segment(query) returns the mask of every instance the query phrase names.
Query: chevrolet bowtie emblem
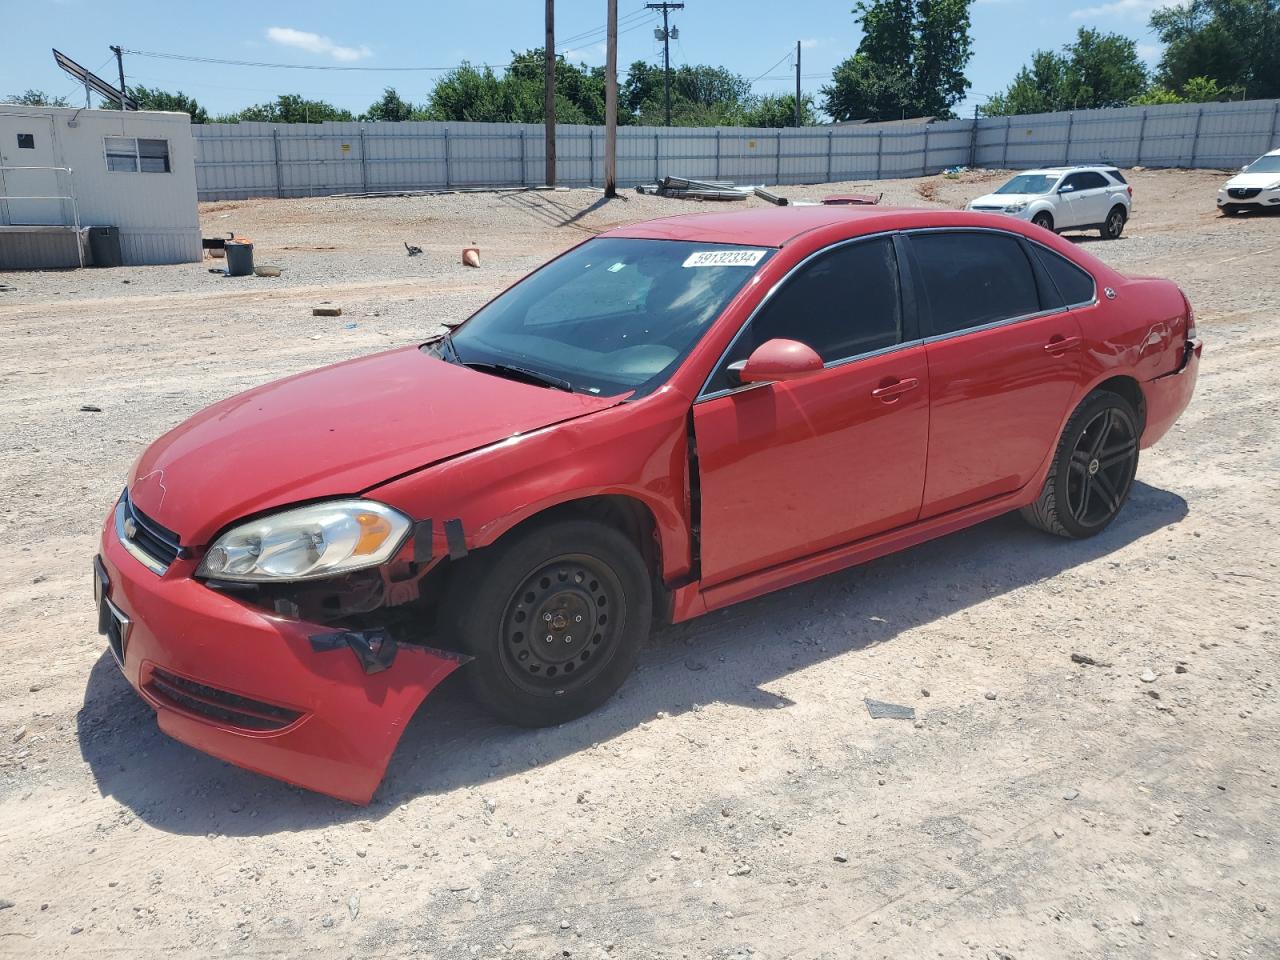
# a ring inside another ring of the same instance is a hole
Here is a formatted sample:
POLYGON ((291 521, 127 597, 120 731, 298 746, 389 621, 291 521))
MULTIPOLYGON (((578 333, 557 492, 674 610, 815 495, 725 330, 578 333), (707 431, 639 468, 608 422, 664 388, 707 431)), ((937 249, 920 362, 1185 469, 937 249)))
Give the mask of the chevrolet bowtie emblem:
POLYGON ((127 539, 132 540, 136 537, 137 531, 137 522, 132 518, 128 518, 124 520, 123 531, 127 539))

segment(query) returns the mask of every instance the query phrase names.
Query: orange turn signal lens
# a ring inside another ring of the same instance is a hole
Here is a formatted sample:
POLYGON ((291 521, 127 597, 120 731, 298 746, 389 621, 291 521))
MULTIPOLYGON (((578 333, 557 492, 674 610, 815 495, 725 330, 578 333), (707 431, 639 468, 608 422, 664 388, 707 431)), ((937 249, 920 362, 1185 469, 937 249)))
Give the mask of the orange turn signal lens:
POLYGON ((360 527, 361 531, 359 539, 352 554, 360 556, 374 554, 385 542, 392 532, 392 525, 386 518, 373 513, 362 513, 356 514, 356 520, 360 527))

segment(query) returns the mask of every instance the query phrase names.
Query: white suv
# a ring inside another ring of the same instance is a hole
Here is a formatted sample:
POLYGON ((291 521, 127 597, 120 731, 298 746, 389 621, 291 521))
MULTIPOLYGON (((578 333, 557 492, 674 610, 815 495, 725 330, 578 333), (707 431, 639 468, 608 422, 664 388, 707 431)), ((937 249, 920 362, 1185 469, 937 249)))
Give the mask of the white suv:
POLYGON ((1269 152, 1243 168, 1242 172, 1231 179, 1218 191, 1217 205, 1224 214, 1231 215, 1249 210, 1280 208, 1280 149, 1269 152))
POLYGON ((1019 173, 993 193, 973 200, 966 208, 973 211, 1005 214, 1027 220, 1052 231, 1099 229, 1104 239, 1115 239, 1120 236, 1132 210, 1132 189, 1115 166, 1099 165, 1077 165, 1033 170, 1019 173))

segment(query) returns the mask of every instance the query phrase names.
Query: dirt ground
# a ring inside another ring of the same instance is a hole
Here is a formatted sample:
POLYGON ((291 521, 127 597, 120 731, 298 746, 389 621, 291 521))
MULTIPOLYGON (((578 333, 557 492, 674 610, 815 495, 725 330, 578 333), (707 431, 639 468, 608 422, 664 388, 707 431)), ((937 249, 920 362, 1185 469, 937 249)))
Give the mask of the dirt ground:
MULTIPOLYGON (((1169 438, 1144 454, 1131 503, 1103 536, 1076 544, 1038 534, 1013 516, 656 634, 619 696, 588 719, 533 733, 488 721, 454 680, 429 698, 404 738, 373 805, 359 809, 241 771, 169 740, 119 675, 95 630, 90 568, 99 527, 137 454, 155 437, 215 399, 291 372, 421 339, 443 320, 461 317, 549 254, 610 224, 705 207, 633 194, 606 204, 595 191, 205 204, 205 235, 231 230, 254 239, 258 262, 283 266, 280 279, 224 279, 200 265, 0 275, 17 289, 0 296, 0 800, 0 956, 68 956, 806 958, 1274 958, 1280 955, 1280 706, 1276 685, 1280 610, 1280 362, 1280 217, 1222 219, 1213 210, 1219 172, 1134 172, 1136 212, 1121 242, 1080 241, 1121 270, 1174 277, 1195 303, 1206 348, 1197 397, 1169 438), (915 706, 918 721, 869 718, 863 697, 915 706), (481 270, 460 266, 461 246, 481 246, 481 270), (323 300, 342 306, 340 318, 310 316, 323 300)), ((993 172, 875 184, 892 204, 959 206, 1001 179, 993 172)), ((851 184, 782 189, 793 198, 868 187, 851 184)))

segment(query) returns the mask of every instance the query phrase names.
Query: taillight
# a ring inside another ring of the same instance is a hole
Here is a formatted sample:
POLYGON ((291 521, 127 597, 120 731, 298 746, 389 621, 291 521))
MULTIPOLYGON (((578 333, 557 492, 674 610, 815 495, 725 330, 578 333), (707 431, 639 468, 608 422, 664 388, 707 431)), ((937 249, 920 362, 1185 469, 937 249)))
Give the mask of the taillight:
POLYGON ((1191 341, 1197 339, 1197 334, 1194 309, 1184 292, 1183 297, 1186 308, 1186 331, 1185 336, 1186 340, 1191 341))
POLYGON ((1129 197, 1132 198, 1133 194, 1133 189, 1132 185, 1126 185, 1127 192, 1129 197))

